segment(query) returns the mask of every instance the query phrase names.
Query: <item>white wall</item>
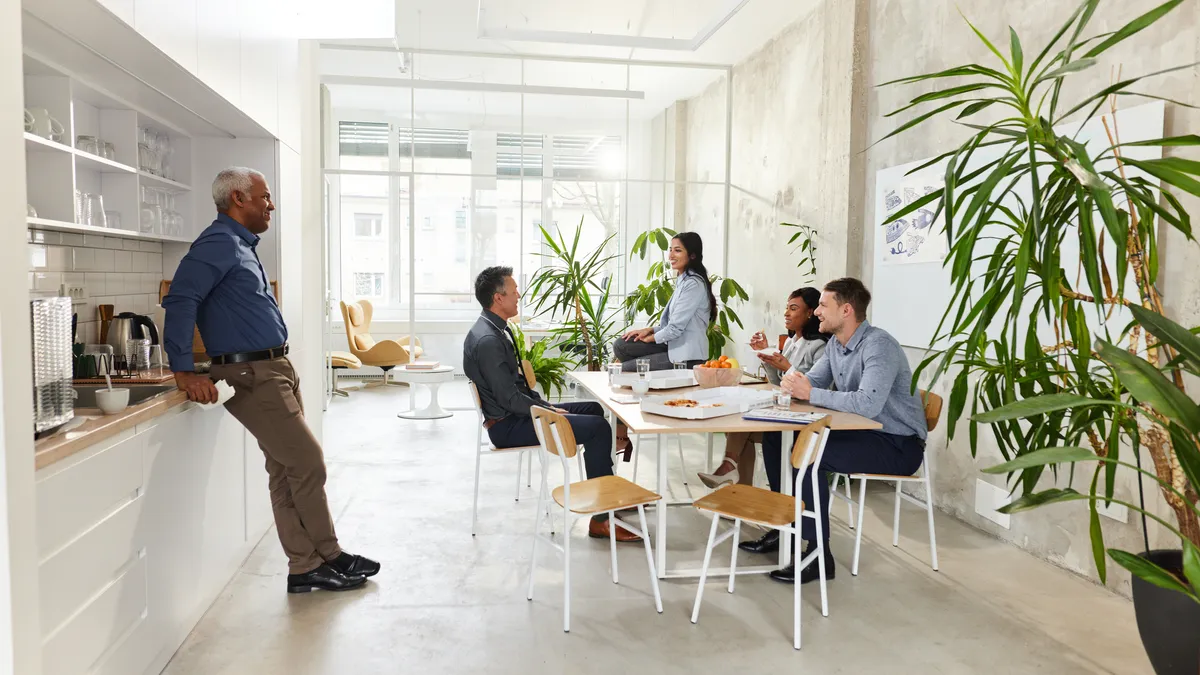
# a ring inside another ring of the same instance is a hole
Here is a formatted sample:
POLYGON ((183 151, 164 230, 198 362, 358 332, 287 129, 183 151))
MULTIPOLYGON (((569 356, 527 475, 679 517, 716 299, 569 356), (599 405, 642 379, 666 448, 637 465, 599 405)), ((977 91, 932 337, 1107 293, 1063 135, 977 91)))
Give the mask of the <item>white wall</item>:
MULTIPOLYGON (((0 412, 0 443, 4 454, 0 467, 0 561, 0 673, 39 673, 41 668, 36 545, 34 526, 34 471, 31 387, 29 305, 26 293, 0 293, 0 347, 5 358, 0 359, 0 412)), ((0 102, 0 143, 0 157, 23 157, 24 147, 20 118, 24 95, 21 50, 21 3, 0 2, 0 102)), ((24 208, 25 196, 25 161, 0 161, 0 288, 21 289, 26 285, 28 261, 24 208)))

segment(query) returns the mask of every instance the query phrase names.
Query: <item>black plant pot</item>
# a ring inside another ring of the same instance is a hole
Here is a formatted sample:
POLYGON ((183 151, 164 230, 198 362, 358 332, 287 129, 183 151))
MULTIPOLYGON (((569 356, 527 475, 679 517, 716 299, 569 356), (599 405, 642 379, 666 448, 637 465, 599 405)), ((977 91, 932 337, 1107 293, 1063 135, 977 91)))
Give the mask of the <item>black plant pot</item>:
MULTIPOLYGON (((1135 576, 1132 580, 1133 599, 1138 628, 1144 648, 1157 675, 1197 675, 1200 671, 1200 604, 1181 593, 1158 587, 1135 576)), ((1154 550, 1139 555, 1182 578, 1182 550, 1154 550)))

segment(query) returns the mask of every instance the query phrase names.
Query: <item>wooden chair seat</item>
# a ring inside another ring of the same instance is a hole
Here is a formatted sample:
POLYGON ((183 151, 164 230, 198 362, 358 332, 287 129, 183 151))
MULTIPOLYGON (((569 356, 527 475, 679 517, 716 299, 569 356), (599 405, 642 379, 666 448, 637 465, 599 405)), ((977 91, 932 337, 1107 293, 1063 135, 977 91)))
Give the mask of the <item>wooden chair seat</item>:
MULTIPOLYGON (((661 496, 619 476, 603 476, 581 482, 571 484, 571 512, 581 514, 592 514, 628 508, 661 500, 661 496)), ((554 489, 552 495, 558 506, 564 506, 564 488, 561 486, 554 489)))
POLYGON ((734 519, 771 526, 784 526, 794 522, 796 513, 794 497, 746 485, 734 484, 725 486, 694 502, 696 508, 734 519))

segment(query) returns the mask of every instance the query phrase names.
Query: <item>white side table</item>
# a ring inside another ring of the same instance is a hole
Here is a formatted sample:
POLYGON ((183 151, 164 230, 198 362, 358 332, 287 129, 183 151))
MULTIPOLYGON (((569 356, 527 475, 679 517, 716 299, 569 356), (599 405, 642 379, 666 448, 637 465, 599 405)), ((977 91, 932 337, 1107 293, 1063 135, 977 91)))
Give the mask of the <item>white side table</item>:
POLYGON ((450 366, 440 366, 433 369, 410 370, 402 367, 391 370, 391 380, 409 384, 411 388, 410 397, 411 406, 409 410, 398 413, 398 417, 406 419, 437 419, 451 417, 453 413, 441 407, 438 398, 438 392, 440 385, 449 383, 453 381, 454 368, 450 366), (418 410, 415 405, 416 385, 423 385, 428 387, 430 391, 430 398, 428 403, 425 407, 418 410))

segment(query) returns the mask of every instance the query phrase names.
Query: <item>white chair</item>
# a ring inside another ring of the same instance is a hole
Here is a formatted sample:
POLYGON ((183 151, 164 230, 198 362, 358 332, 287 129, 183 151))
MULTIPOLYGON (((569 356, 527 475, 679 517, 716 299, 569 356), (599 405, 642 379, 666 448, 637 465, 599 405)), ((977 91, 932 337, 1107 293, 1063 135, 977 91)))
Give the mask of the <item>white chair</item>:
MULTIPOLYGON (((927 453, 918 474, 909 476, 878 474, 834 474, 830 490, 831 497, 836 496, 848 502, 848 526, 856 531, 854 558, 851 571, 854 576, 858 574, 863 525, 863 513, 865 509, 866 487, 868 481, 889 481, 895 484, 893 523, 893 547, 899 546, 900 509, 901 499, 906 500, 926 510, 927 514, 931 555, 931 566, 934 571, 938 571, 938 563, 933 508, 932 479, 927 453), (902 492, 901 488, 904 483, 922 483, 925 487, 926 500, 921 500, 902 492), (854 510, 855 504, 851 494, 851 483, 858 479, 860 490, 856 523, 854 510), (837 490, 840 482, 845 487, 845 494, 839 494, 837 490)), ((927 428, 930 432, 936 427, 943 403, 939 395, 921 389, 927 428)))
MULTIPOLYGON (((538 451, 539 446, 535 445, 509 448, 496 448, 488 439, 483 425, 484 419, 477 387, 473 382, 468 382, 477 417, 478 427, 477 441, 475 449, 476 458, 473 505, 471 533, 475 536, 477 528, 477 514, 480 484, 481 461, 484 456, 510 456, 514 454, 518 455, 517 480, 517 489, 515 499, 519 502, 521 470, 526 453, 538 451)), ((529 463, 530 469, 534 458, 530 457, 529 463)))
MULTIPOLYGON (((729 594, 734 592, 740 526, 743 521, 800 537, 802 518, 812 518, 816 529, 816 543, 808 555, 797 561, 795 566, 797 575, 815 560, 818 565, 820 586, 822 615, 828 616, 824 539, 819 509, 827 505, 814 503, 809 511, 801 499, 751 486, 734 484, 727 485, 696 501, 694 507, 713 514, 712 522, 691 619, 692 623, 697 622, 713 549, 727 539, 733 538, 728 587, 729 594), (717 537, 718 524, 722 517, 734 520, 734 527, 717 537)), ((826 417, 806 426, 797 436, 791 456, 791 465, 799 470, 812 464, 819 468, 828 439, 830 417, 826 417)), ((794 583, 794 650, 801 647, 801 583, 794 583)), ((813 494, 817 494, 818 470, 812 470, 811 477, 813 494)))
POLYGON ((570 631, 571 541, 571 525, 576 518, 587 518, 600 513, 607 513, 610 521, 610 548, 613 584, 618 582, 616 543, 617 524, 642 538, 657 612, 662 613, 662 603, 643 506, 662 500, 660 496, 618 476, 603 476, 574 483, 570 482, 568 459, 579 454, 572 428, 564 416, 536 405, 531 411, 542 454, 542 469, 531 556, 528 599, 533 600, 534 578, 539 538, 563 554, 564 632, 570 631), (562 508, 564 522, 562 546, 540 532, 543 520, 548 516, 550 498, 562 508), (559 458, 565 479, 564 484, 549 493, 548 470, 552 455, 559 458), (616 511, 636 507, 638 511, 640 530, 616 517, 616 511))

